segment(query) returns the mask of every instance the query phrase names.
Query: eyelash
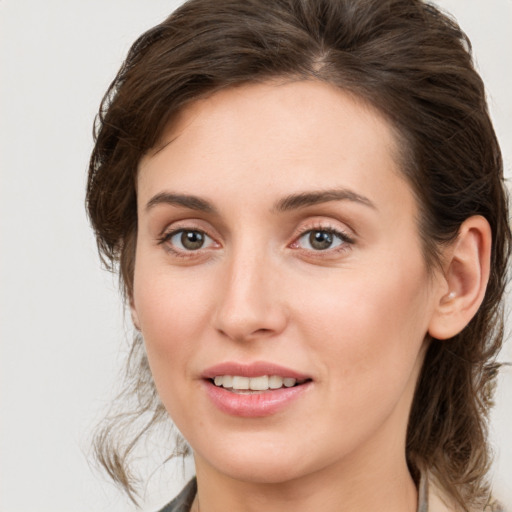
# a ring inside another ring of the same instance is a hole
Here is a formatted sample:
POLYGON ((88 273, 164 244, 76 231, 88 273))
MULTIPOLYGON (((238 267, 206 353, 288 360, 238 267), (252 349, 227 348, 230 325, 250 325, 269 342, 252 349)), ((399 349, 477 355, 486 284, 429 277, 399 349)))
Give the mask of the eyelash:
POLYGON ((193 228, 179 227, 169 232, 165 233, 160 237, 158 239, 158 245, 165 245, 165 250, 171 253, 175 256, 184 258, 188 258, 193 257, 201 251, 202 247, 197 250, 179 250, 175 249, 172 245, 168 243, 174 236, 180 233, 197 233, 202 235, 202 236, 214 241, 213 237, 209 236, 204 230, 193 228))
MULTIPOLYGON (((306 227, 298 232, 295 236, 293 242, 288 246, 320 257, 324 254, 329 253, 338 253, 348 250, 350 246, 354 244, 355 240, 344 231, 330 226, 315 225, 306 227), (313 232, 319 232, 333 235, 339 239, 341 243, 333 248, 328 248, 324 250, 305 249, 298 246, 300 240, 306 235, 313 232)), ((204 230, 193 228, 179 227, 169 232, 165 233, 158 238, 158 245, 166 245, 165 249, 176 257, 188 258, 196 256, 202 251, 203 247, 196 250, 178 250, 168 243, 173 237, 180 233, 197 233, 211 240, 216 243, 213 237, 209 236, 204 230)))
POLYGON ((309 233, 318 232, 325 233, 333 235, 339 239, 342 242, 337 246, 323 250, 307 249, 302 250, 320 257, 324 254, 329 253, 337 253, 345 251, 349 249, 349 247, 355 243, 354 238, 349 235, 344 231, 331 226, 318 224, 319 225, 310 226, 303 228, 295 237, 294 242, 292 242, 291 247, 296 246, 298 250, 302 249, 298 245, 299 241, 306 235, 309 233))

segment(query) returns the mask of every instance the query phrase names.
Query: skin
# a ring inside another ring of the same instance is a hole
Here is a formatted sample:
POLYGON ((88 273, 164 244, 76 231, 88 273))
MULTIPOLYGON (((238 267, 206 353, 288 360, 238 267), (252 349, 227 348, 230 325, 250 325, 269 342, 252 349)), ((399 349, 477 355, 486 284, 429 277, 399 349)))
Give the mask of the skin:
POLYGON ((441 297, 448 293, 448 279, 426 271, 417 224, 417 206, 410 187, 400 174, 394 133, 389 125, 373 108, 327 84, 311 81, 246 85, 219 92, 188 107, 164 134, 158 147, 141 160, 138 181, 138 230, 132 315, 145 340, 149 362, 161 400, 194 451, 201 511, 409 511, 416 510, 417 494, 405 461, 405 439, 408 414, 426 346, 425 336, 435 321, 441 297), (313 379, 308 391, 277 414, 261 418, 241 418, 222 413, 206 396, 200 375, 208 367, 224 361, 252 362, 266 360, 309 375, 313 379), (328 190, 349 190, 354 196, 282 211, 274 207, 288 195, 328 190), (196 196, 208 202, 216 211, 204 211, 153 199, 164 193, 196 196), (206 233, 204 246, 190 251, 180 244, 180 236, 164 237, 179 229, 206 233), (315 250, 307 241, 311 230, 336 230, 331 249, 315 250))

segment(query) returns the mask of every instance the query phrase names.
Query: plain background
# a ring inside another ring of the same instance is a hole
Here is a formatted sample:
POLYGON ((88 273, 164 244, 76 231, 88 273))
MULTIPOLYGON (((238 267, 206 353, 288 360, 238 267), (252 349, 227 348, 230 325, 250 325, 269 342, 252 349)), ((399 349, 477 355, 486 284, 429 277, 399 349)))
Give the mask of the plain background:
MULTIPOLYGON (((93 472, 87 460, 90 433, 112 396, 126 351, 130 330, 117 292, 115 278, 101 270, 83 206, 86 166, 92 146, 91 126, 101 98, 135 37, 167 16, 181 1, 157 0, 0 0, 0 210, 1 277, 0 328, 0 512, 55 512, 128 511, 134 508, 105 478, 93 472)), ((472 39, 478 66, 487 84, 492 115, 503 148, 507 175, 512 177, 512 0, 442 0, 439 4, 452 12, 472 39)), ((492 424, 492 439, 496 450, 495 485, 497 492, 512 508, 512 369, 501 376, 492 424)), ((167 471, 155 474, 148 492, 152 497, 143 508, 152 511, 175 494, 191 470, 183 477, 181 464, 172 464, 167 471)), ((512 340, 502 354, 502 360, 512 360, 512 340)))

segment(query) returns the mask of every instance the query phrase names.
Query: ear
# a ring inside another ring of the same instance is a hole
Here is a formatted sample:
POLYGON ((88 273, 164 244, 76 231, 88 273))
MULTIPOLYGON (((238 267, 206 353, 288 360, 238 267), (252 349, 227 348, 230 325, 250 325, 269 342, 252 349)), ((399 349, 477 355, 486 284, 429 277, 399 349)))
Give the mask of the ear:
POLYGON ((134 302, 133 297, 131 297, 129 302, 130 306, 130 310, 132 321, 133 324, 137 331, 141 331, 140 326, 140 324, 137 312, 135 306, 134 302))
POLYGON ((453 337, 462 331, 475 315, 483 300, 489 277, 492 234, 490 226, 487 220, 481 216, 472 216, 462 223, 456 241, 445 249, 442 282, 430 323, 428 332, 433 338, 446 339, 453 337))

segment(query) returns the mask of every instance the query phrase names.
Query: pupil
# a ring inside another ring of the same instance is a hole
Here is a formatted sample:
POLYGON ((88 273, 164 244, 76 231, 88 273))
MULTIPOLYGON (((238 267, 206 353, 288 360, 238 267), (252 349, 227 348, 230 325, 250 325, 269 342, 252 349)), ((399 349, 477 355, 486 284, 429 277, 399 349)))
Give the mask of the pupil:
POLYGON ((187 249, 192 250, 201 248, 204 242, 204 237, 202 233, 195 231, 184 231, 181 236, 181 242, 183 246, 187 249))
POLYGON ((312 247, 316 250, 320 250, 329 248, 332 244, 333 240, 332 234, 328 232, 324 231, 312 231, 309 237, 309 240, 312 247))

